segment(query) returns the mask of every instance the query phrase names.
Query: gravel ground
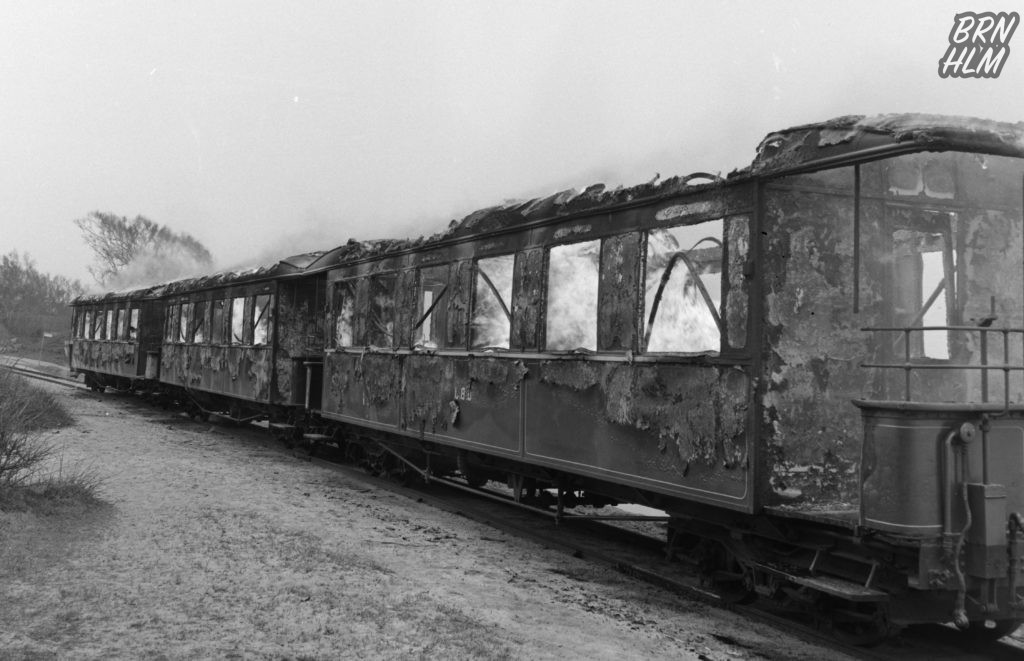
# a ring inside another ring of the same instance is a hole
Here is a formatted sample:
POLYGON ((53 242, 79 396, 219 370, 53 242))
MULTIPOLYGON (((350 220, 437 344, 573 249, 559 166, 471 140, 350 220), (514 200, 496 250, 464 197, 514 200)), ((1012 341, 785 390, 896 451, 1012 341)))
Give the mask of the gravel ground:
POLYGON ((377 491, 360 480, 291 455, 256 430, 195 423, 127 397, 42 386, 60 392, 77 424, 48 436, 62 451, 63 466, 86 466, 104 476, 104 505, 83 515, 37 518, 29 514, 0 512, 0 659, 333 659, 337 658, 726 659, 840 659, 842 655, 751 624, 734 614, 670 595, 610 571, 394 494, 377 491))

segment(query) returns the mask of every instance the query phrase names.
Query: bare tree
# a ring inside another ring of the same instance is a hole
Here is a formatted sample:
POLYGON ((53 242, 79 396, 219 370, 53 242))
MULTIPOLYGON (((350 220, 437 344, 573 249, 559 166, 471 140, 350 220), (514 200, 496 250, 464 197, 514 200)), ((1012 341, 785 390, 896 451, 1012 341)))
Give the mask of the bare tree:
POLYGON ((119 284, 125 287, 131 280, 138 284, 149 284, 137 281, 147 278, 178 278, 197 269, 209 269, 213 262, 210 252, 196 239, 187 233, 175 232, 169 228, 139 215, 133 219, 96 211, 73 222, 81 229, 86 243, 95 252, 97 264, 88 270, 100 285, 119 284))
POLYGON ((0 257, 0 322, 16 335, 25 336, 36 336, 45 328, 63 327, 67 314, 66 305, 75 297, 84 293, 85 289, 79 281, 60 276, 54 276, 40 272, 29 255, 14 251, 0 257))

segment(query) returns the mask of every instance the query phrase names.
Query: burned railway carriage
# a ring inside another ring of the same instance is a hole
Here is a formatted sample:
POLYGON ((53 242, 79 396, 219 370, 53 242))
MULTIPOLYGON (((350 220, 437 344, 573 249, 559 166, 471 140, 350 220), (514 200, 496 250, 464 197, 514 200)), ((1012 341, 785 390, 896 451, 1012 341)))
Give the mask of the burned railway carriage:
POLYGON ((1002 636, 1024 615, 1021 581, 1024 495, 1024 125, 940 117, 843 118, 767 136, 751 166, 722 180, 704 174, 608 192, 601 186, 474 213, 441 235, 418 241, 357 242, 246 274, 223 275, 77 302, 71 363, 95 385, 158 382, 200 411, 229 411, 235 417, 268 416, 275 426, 360 449, 364 460, 434 476, 458 473, 472 484, 507 480, 518 500, 555 488, 561 502, 624 500, 662 507, 672 516, 671 552, 693 557, 724 592, 743 597, 759 594, 809 605, 844 633, 871 637, 895 623, 950 620, 979 635, 1002 636))

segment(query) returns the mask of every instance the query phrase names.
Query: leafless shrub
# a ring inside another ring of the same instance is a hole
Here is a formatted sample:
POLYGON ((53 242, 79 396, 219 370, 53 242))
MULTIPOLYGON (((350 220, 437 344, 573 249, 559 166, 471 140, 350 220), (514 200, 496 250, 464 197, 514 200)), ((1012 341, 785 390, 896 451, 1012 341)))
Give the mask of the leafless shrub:
POLYGON ((42 513, 50 513, 62 507, 87 504, 97 501, 102 479, 95 470, 79 467, 65 468, 62 456, 58 458, 55 447, 41 437, 40 431, 69 424, 73 420, 59 400, 50 393, 33 386, 24 378, 6 369, 0 369, 0 509, 29 509, 42 513))
POLYGON ((53 454, 53 447, 39 439, 38 430, 47 426, 46 409, 37 404, 34 397, 39 391, 30 386, 25 379, 6 370, 0 370, 0 488, 10 485, 23 483, 36 476, 38 471, 53 454))

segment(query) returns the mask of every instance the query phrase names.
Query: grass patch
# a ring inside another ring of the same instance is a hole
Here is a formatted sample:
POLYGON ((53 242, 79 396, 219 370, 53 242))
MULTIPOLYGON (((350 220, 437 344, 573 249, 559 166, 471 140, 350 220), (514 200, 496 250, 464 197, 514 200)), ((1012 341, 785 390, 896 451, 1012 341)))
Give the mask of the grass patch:
POLYGON ((99 493, 102 480, 95 471, 80 467, 66 468, 52 445, 41 437, 41 432, 69 425, 73 422, 73 418, 55 395, 32 384, 24 377, 4 369, 0 369, 0 511, 28 511, 43 515, 74 512, 86 509, 100 502, 99 493))
POLYGON ((83 513, 103 504, 100 494, 103 480, 94 471, 78 468, 69 471, 46 475, 24 483, 0 485, 0 511, 13 512, 30 512, 43 516, 52 516, 83 513))
POLYGON ((0 433, 36 432, 68 426, 73 423, 73 418, 54 394, 33 385, 25 377, 5 369, 0 369, 0 433))

